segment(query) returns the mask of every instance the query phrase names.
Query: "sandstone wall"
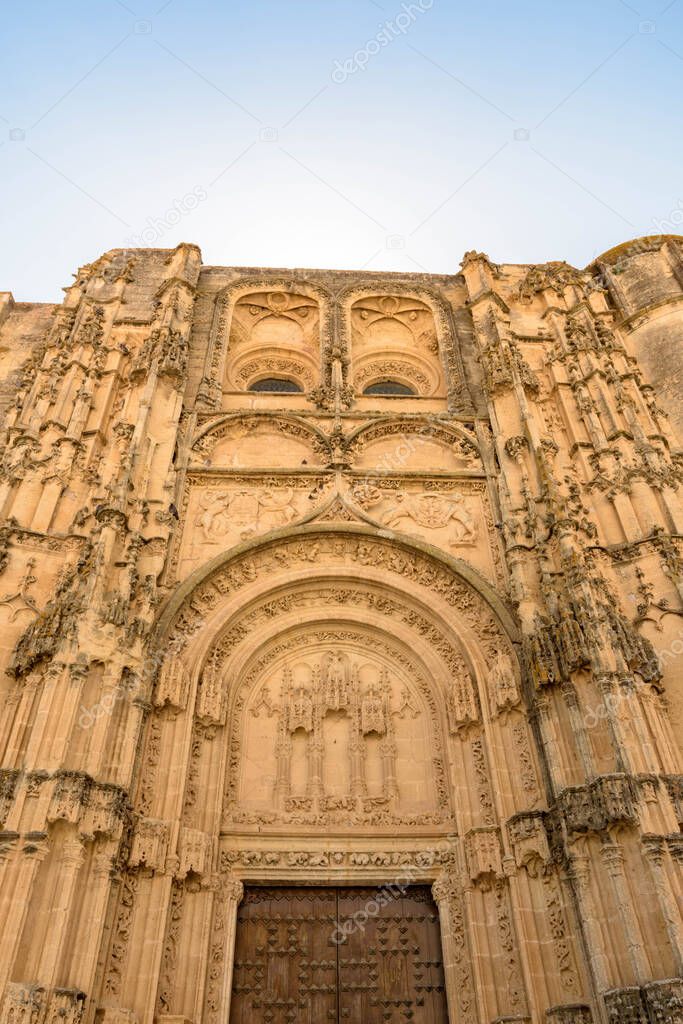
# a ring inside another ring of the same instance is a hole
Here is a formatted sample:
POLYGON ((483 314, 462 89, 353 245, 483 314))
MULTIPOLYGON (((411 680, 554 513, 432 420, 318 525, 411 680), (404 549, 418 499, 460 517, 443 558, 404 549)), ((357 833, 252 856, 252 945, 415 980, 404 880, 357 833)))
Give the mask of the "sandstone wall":
POLYGON ((674 357, 680 357, 680 239, 638 242, 582 271, 560 262, 536 266, 500 265, 473 251, 450 276, 203 266, 198 247, 110 252, 79 270, 60 307, 16 304, 0 295, 0 343, 6 400, 0 467, 1 844, 0 1023, 223 1024, 229 1019, 237 907, 245 883, 379 885, 404 876, 431 884, 439 908, 450 1016, 458 1024, 650 1024, 680 1021, 682 1012, 680 891, 683 691, 683 459, 666 413, 680 422, 674 357))

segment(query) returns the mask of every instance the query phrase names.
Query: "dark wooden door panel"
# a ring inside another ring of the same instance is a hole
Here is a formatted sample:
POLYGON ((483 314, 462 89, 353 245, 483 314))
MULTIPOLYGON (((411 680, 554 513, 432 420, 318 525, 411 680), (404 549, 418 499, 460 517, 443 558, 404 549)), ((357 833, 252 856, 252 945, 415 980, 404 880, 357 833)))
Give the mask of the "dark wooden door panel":
POLYGON ((362 888, 248 888, 238 912, 236 946, 230 1024, 385 1024, 447 1024, 438 917, 429 888, 416 886, 390 897, 388 889, 362 888))
POLYGON ((339 1001, 340 1023, 385 1024, 446 1024, 447 1018, 438 917, 429 889, 425 887, 412 887, 392 898, 387 890, 367 889, 340 889, 338 899, 340 923, 345 938, 339 947, 339 1001))
POLYGON ((238 911, 233 990, 230 1020, 234 1024, 337 1024, 337 953, 332 938, 337 916, 336 890, 317 888, 255 888, 247 890, 238 911))

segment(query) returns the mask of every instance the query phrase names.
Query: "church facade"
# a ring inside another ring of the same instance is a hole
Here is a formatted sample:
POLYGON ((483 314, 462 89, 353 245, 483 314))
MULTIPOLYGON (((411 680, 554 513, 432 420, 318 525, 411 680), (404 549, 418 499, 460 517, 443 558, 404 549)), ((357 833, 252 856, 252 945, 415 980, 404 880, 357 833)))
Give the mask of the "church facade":
POLYGON ((683 1021, 681 882, 683 799, 683 452, 683 239, 668 236, 627 242, 580 271, 564 263, 501 266, 472 251, 452 276, 206 267, 196 246, 111 252, 79 270, 61 305, 19 303, 0 292, 1 513, 0 1020, 3 1024, 356 1024, 672 1024, 683 1021))

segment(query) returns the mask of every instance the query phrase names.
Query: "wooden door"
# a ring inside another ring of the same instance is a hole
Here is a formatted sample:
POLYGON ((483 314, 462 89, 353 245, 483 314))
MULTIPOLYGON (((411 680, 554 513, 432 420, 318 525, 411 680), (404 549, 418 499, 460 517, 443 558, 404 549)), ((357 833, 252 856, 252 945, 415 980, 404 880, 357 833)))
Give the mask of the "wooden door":
POLYGON ((230 1024, 448 1024, 437 912, 428 887, 413 886, 393 897, 389 888, 248 888, 238 911, 236 946, 230 1024))

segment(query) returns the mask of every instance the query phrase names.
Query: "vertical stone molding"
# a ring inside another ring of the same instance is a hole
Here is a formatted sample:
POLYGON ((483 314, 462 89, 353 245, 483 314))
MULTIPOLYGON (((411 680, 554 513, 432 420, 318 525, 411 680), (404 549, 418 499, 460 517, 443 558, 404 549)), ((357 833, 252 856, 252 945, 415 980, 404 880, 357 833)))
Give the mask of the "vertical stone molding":
POLYGON ((434 899, 439 909, 445 978, 448 999, 450 1007, 457 1007, 459 1018, 465 1024, 475 1024, 478 1020, 476 989, 472 969, 471 955, 463 902, 463 896, 455 875, 445 872, 434 884, 432 888, 434 899))
POLYGON ((223 876, 218 882, 214 895, 213 906, 213 919, 210 938, 209 970, 205 1004, 206 1020, 212 1024, 229 1018, 238 908, 244 894, 244 886, 239 880, 223 876))

